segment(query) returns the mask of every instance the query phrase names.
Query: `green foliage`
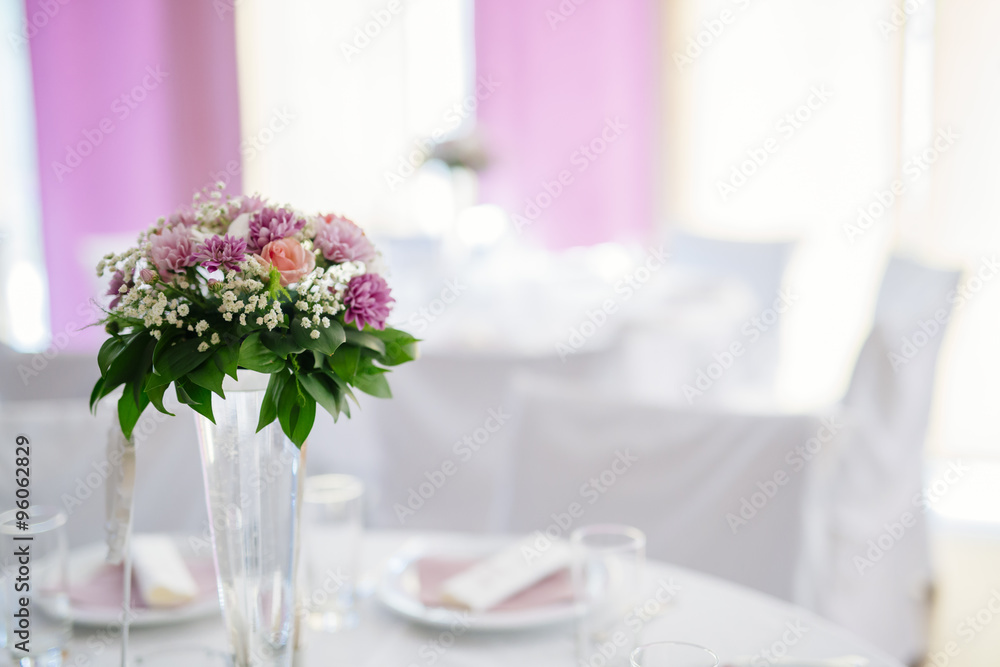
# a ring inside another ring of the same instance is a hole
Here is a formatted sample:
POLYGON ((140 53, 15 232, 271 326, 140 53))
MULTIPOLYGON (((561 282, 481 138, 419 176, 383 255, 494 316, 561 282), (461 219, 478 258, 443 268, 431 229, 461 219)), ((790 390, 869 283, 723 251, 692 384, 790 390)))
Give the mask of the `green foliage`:
MULTIPOLYGON (((122 327, 104 343, 97 357, 101 376, 95 384, 90 401, 93 410, 99 400, 121 386, 125 388, 118 402, 119 421, 126 437, 130 437, 141 414, 149 404, 167 415, 162 398, 172 384, 178 400, 214 422, 213 394, 223 399, 225 375, 237 380, 240 368, 271 375, 259 414, 258 431, 277 420, 283 432, 300 448, 314 425, 317 404, 337 419, 342 414, 350 418, 349 398, 357 403, 351 387, 378 398, 392 397, 385 375, 391 367, 417 359, 417 340, 405 332, 393 329, 377 330, 367 327, 363 331, 334 319, 328 328, 321 328, 319 338, 312 338, 312 329, 302 327, 298 319, 285 318, 285 327, 247 333, 233 324, 232 335, 202 351, 198 350, 209 341, 190 332, 172 328, 163 329, 158 340, 142 326, 122 327)), ((273 286, 276 295, 283 288, 273 286)))

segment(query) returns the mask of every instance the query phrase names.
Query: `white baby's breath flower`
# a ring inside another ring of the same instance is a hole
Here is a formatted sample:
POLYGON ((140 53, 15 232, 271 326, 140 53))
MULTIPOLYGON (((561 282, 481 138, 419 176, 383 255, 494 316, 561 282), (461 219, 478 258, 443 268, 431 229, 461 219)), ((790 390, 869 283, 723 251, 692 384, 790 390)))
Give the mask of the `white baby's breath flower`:
POLYGON ((160 330, 158 329, 154 329, 150 332, 152 336, 152 337, 156 339, 156 340, 160 340, 162 334, 160 330))
POLYGON ((197 348, 198 352, 202 352, 206 351, 209 347, 209 343, 202 341, 197 348))
POLYGON ((316 339, 320 338, 321 334, 319 330, 313 329, 315 330, 311 331, 310 336, 312 339, 316 339))
POLYGON ((218 333, 213 332, 210 340, 211 344, 215 345, 219 344, 220 340, 220 337, 218 333))
POLYGON ((241 314, 239 318, 239 322, 241 326, 246 326, 246 314, 241 314))

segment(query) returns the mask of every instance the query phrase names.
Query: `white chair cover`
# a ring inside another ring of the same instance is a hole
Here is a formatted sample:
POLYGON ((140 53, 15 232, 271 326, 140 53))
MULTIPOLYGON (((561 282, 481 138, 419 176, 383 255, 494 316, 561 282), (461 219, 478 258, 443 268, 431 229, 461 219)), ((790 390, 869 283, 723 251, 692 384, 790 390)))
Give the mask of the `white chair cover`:
POLYGON ((896 256, 888 264, 877 304, 874 326, 860 354, 844 404, 851 426, 851 437, 844 443, 829 505, 832 510, 826 572, 819 571, 810 579, 819 586, 809 604, 831 619, 860 634, 906 663, 918 659, 926 647, 931 576, 927 519, 915 498, 922 490, 924 474, 923 453, 939 348, 943 340, 959 273, 932 269, 896 256), (912 525, 902 526, 903 515, 912 516, 912 525))
POLYGON ((805 496, 814 464, 836 446, 829 420, 807 415, 767 415, 697 412, 600 397, 525 379, 517 384, 516 424, 510 434, 513 449, 510 476, 513 482, 505 528, 515 532, 541 531, 566 538, 579 525, 608 522, 633 524, 647 533, 649 555, 726 578, 790 600, 794 599, 808 517, 805 496), (797 448, 811 447, 817 452, 810 463, 796 452, 797 448))

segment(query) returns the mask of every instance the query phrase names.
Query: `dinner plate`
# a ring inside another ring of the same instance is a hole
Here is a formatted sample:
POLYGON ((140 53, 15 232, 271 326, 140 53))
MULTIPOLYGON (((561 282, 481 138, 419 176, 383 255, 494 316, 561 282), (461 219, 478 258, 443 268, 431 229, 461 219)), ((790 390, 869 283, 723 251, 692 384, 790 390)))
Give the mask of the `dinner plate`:
MULTIPOLYGON (((217 589, 213 582, 212 586, 200 585, 199 595, 192 602, 172 608, 153 608, 133 607, 130 627, 146 627, 166 625, 206 618, 220 612, 217 589)), ((84 582, 101 568, 107 566, 105 559, 107 547, 104 542, 87 545, 69 552, 69 573, 70 589, 84 582)), ((59 616, 68 615, 75 624, 83 626, 103 626, 121 623, 122 610, 120 601, 113 605, 82 605, 71 597, 68 613, 64 607, 61 613, 55 609, 47 610, 59 616)), ((176 536, 175 541, 185 561, 204 567, 211 567, 212 560, 211 549, 206 549, 199 553, 195 552, 186 537, 176 536)))
POLYGON ((533 629, 565 623, 576 619, 582 612, 582 608, 570 602, 555 603, 534 608, 502 611, 494 610, 479 612, 426 605, 421 601, 417 565, 422 558, 433 557, 452 559, 483 559, 511 544, 512 540, 476 537, 467 539, 453 538, 428 540, 418 539, 406 543, 387 563, 380 577, 376 596, 389 609, 405 618, 430 627, 486 632, 501 632, 533 629))

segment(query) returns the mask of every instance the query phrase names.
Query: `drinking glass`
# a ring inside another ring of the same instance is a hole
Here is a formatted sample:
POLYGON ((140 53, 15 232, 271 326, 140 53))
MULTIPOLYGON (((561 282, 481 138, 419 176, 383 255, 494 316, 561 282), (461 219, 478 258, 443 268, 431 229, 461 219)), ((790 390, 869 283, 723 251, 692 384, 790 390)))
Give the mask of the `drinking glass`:
POLYGON ((636 635, 640 627, 629 623, 630 613, 637 602, 642 589, 646 539, 642 531, 626 525, 605 524, 580 527, 570 535, 573 554, 572 574, 576 603, 582 607, 576 638, 578 664, 597 667, 627 666, 629 655, 636 643, 636 635))
POLYGON ((19 667, 62 667, 65 659, 65 649, 71 634, 68 591, 67 562, 66 515, 52 507, 32 506, 25 510, 12 510, 0 514, 0 559, 2 563, 3 627, 7 652, 13 664, 19 667))
POLYGON ((331 633, 356 626, 359 620, 356 605, 356 586, 358 554, 363 526, 363 503, 364 487, 361 480, 353 476, 340 474, 325 474, 307 478, 304 486, 302 514, 302 558, 301 599, 308 616, 309 627, 331 633))
POLYGON ((719 661, 715 653, 699 645, 683 642, 656 642, 637 647, 632 653, 630 659, 630 667, 718 667, 719 661))

